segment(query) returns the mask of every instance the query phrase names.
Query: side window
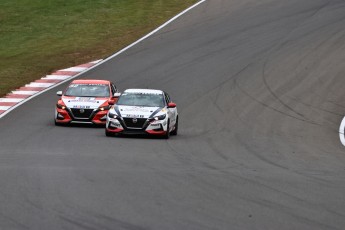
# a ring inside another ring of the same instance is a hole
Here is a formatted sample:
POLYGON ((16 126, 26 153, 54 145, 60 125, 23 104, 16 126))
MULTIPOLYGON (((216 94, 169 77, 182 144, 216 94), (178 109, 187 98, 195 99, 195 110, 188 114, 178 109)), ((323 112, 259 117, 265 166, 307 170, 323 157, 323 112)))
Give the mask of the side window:
POLYGON ((170 98, 168 94, 167 93, 163 93, 165 94, 166 105, 167 104, 170 102, 170 98))
POLYGON ((111 84, 111 88, 112 94, 113 96, 115 92, 116 94, 117 90, 114 84, 112 82, 111 84))

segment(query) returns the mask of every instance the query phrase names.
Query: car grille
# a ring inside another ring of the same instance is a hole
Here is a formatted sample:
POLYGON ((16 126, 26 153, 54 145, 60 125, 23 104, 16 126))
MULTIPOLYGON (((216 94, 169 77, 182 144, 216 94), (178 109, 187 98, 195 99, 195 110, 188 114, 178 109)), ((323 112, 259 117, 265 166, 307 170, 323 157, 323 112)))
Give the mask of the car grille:
POLYGON ((91 115, 93 111, 93 109, 77 109, 73 108, 75 109, 71 109, 71 111, 74 117, 77 118, 89 118, 91 115))
POLYGON ((144 125, 147 119, 143 118, 136 118, 137 121, 135 124, 133 121, 135 118, 124 118, 124 121, 127 127, 130 128, 143 128, 144 125))

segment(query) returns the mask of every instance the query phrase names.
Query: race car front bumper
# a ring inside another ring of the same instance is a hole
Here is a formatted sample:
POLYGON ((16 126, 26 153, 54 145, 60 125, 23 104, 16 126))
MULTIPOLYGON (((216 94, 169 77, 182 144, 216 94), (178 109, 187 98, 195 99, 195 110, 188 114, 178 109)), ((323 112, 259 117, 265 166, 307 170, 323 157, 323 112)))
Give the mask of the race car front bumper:
POLYGON ((117 133, 126 134, 143 135, 141 134, 158 135, 165 135, 167 131, 167 121, 165 120, 157 120, 159 121, 153 120, 145 119, 142 126, 137 126, 133 127, 134 125, 130 122, 129 122, 122 118, 107 118, 106 128, 107 132, 116 134, 117 133))
POLYGON ((64 109, 56 108, 55 113, 55 122, 58 123, 62 124, 77 123, 84 123, 88 124, 105 125, 106 123, 106 116, 108 111, 106 110, 100 111, 102 110, 95 109, 91 111, 87 111, 87 113, 86 114, 82 116, 71 109, 67 108, 64 109))

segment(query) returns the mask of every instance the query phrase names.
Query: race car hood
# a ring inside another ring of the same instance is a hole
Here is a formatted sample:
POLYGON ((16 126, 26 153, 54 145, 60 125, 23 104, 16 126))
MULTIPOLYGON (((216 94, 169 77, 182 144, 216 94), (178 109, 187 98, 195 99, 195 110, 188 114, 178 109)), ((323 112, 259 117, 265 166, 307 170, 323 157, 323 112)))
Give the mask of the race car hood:
POLYGON ((105 102, 107 101, 107 98, 103 98, 87 97, 62 97, 62 99, 65 104, 68 108, 77 108, 92 109, 96 109, 105 102))
POLYGON ((115 110, 120 116, 125 117, 131 117, 148 118, 152 115, 159 113, 163 108, 157 107, 148 107, 132 106, 128 106, 116 105, 115 108, 115 110))

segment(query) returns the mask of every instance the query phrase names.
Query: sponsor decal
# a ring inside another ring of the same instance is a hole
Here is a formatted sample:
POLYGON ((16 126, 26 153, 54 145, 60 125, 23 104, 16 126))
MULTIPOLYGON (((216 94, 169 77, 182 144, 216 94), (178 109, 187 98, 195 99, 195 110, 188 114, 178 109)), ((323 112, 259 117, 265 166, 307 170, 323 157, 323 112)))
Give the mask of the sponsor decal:
POLYGON ((86 109, 90 109, 90 106, 76 105, 74 105, 73 108, 86 109))
POLYGON ((134 106, 119 106, 120 111, 127 112, 151 112, 153 108, 154 109, 157 107, 150 107, 134 106))
POLYGON ((77 97, 73 100, 68 101, 71 102, 84 102, 95 103, 99 103, 95 98, 83 97, 77 97))
POLYGON ((125 116, 125 117, 130 118, 144 118, 144 115, 128 114, 126 115, 125 116))
POLYGON ((110 125, 112 127, 117 127, 118 128, 122 126, 118 123, 111 122, 110 125))
POLYGON ((125 111, 133 112, 131 111, 138 112, 150 112, 150 109, 146 109, 145 107, 129 107, 125 108, 122 108, 119 110, 127 112, 125 111))
POLYGON ((161 92, 157 92, 149 91, 147 92, 125 92, 121 94, 124 95, 129 95, 133 94, 138 95, 162 95, 162 94, 161 92))

